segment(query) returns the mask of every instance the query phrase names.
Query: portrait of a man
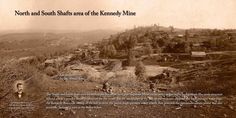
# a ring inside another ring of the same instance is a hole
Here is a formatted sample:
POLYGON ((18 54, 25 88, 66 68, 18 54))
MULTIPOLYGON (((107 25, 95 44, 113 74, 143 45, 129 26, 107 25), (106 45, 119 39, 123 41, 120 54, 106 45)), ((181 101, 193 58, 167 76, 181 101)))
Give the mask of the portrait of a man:
POLYGON ((20 82, 16 84, 16 90, 15 95, 18 96, 16 97, 20 99, 21 98, 26 94, 23 92, 24 87, 23 83, 20 83, 20 82))

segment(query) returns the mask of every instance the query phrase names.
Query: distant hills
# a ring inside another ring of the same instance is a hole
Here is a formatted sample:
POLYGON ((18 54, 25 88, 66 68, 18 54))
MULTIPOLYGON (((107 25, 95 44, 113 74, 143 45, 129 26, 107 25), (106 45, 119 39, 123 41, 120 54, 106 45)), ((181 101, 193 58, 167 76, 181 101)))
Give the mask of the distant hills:
POLYGON ((117 33, 119 31, 111 30, 92 30, 94 31, 78 32, 61 32, 63 31, 57 32, 52 32, 51 30, 51 33, 43 32, 21 32, 15 33, 17 32, 11 33, 5 33, 0 35, 0 49, 7 49, 32 48, 50 46, 61 46, 59 45, 76 46, 85 43, 95 42, 104 39, 102 38, 106 38, 113 34, 117 33))

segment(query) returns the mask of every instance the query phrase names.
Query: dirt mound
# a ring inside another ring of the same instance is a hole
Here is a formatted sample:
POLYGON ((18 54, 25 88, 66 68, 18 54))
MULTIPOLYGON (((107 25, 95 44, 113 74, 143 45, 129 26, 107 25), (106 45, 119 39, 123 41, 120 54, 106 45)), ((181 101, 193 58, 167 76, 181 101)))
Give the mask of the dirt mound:
POLYGON ((49 66, 49 68, 48 66, 45 70, 45 73, 49 76, 53 76, 58 74, 57 68, 56 70, 54 67, 49 66))
POLYGON ((93 67, 89 65, 83 64, 75 64, 77 65, 72 65, 67 67, 66 70, 66 74, 79 75, 83 76, 85 79, 92 81, 98 81, 98 80, 101 76, 101 74, 98 70, 93 67))

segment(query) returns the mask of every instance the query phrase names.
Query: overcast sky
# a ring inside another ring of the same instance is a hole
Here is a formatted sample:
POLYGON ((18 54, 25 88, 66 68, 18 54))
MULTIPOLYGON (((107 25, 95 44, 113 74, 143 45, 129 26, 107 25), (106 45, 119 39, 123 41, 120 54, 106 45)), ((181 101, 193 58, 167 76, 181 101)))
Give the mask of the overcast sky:
POLYGON ((236 0, 0 0, 0 30, 92 30, 99 29, 132 28, 134 25, 139 26, 150 25, 159 23, 162 26, 168 26, 172 25, 179 28, 236 28, 236 0), (26 10, 32 11, 43 10, 65 10, 76 11, 99 10, 113 11, 120 10, 128 10, 136 12, 136 16, 128 17, 117 17, 113 16, 107 17, 103 17, 99 16, 95 17, 87 17, 71 16, 65 17, 52 16, 48 17, 38 16, 33 17, 31 16, 15 16, 15 10, 25 11, 26 10))

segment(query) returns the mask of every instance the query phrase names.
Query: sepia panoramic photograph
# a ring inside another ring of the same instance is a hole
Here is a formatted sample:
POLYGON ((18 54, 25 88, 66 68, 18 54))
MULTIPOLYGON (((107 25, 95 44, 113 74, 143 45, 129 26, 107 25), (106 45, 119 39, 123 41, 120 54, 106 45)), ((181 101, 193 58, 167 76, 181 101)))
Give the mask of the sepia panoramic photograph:
POLYGON ((0 118, 236 118, 236 113, 236 0, 230 0, 49 0, 0 0, 0 118))

